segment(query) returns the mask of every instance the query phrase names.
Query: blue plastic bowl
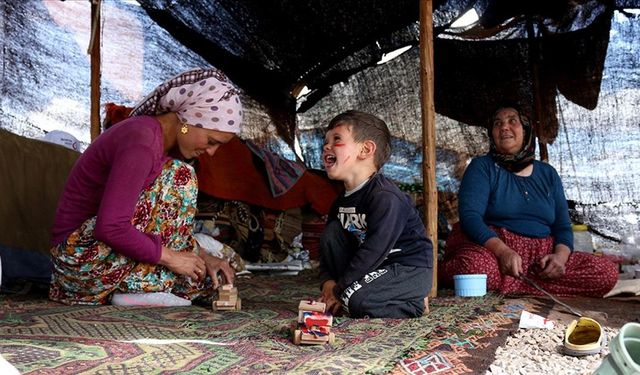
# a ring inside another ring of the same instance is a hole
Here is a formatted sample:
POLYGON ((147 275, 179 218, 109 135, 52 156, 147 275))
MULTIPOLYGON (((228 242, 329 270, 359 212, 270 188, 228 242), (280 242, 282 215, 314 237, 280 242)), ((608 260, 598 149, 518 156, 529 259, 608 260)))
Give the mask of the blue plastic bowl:
POLYGON ((464 275, 454 275, 454 284, 456 296, 466 297, 483 296, 486 294, 486 284, 487 274, 466 274, 464 275))

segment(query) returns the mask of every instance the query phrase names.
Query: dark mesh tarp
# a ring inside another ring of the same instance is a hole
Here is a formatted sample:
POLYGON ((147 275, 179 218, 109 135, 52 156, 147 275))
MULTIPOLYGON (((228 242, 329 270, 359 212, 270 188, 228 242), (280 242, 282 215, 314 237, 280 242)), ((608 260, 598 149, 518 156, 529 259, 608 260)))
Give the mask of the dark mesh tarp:
MULTIPOLYGON (((194 66, 215 65, 225 70, 243 89, 247 110, 245 136, 293 160, 295 140, 308 167, 320 167, 319 154, 323 127, 332 116, 350 107, 375 112, 391 124, 395 153, 385 172, 401 183, 421 183, 421 124, 418 43, 418 1, 298 1, 259 1, 239 0, 213 1, 161 0, 136 2, 112 0, 102 2, 102 102, 132 105, 164 79, 194 66), (405 45, 414 46, 408 52, 386 64, 376 65, 382 54, 405 45), (290 94, 305 84, 312 92, 297 100, 290 94)), ((539 101, 538 117, 549 152, 549 160, 561 173, 569 199, 576 203, 574 217, 617 239, 626 231, 637 230, 640 195, 640 120, 637 108, 640 103, 640 25, 637 0, 617 1, 468 1, 434 1, 437 164, 438 189, 456 192, 461 162, 486 151, 486 135, 482 125, 494 102, 506 96, 519 99, 529 110, 539 101), (448 28, 451 23, 472 6, 481 16, 480 26, 458 29, 448 28)), ((3 70, 0 77, 3 95, 0 105, 0 127, 34 138, 54 129, 67 130, 87 144, 89 140, 89 59, 86 53, 90 23, 89 1, 30 1, 0 3, 3 70)))
MULTIPOLYGON (((303 84, 313 90, 299 107, 301 111, 311 106, 337 83, 345 80, 354 73, 375 64, 385 52, 407 45, 418 45, 417 21, 419 0, 340 1, 336 0, 296 1, 266 0, 258 2, 249 0, 220 0, 204 2, 165 0, 139 0, 142 6, 154 20, 187 46, 226 72, 255 99, 266 105, 285 140, 292 144, 295 120, 289 117, 295 104, 290 93, 303 84)), ((441 37, 435 39, 436 111, 449 117, 473 125, 483 125, 489 107, 502 98, 517 99, 540 121, 542 139, 548 143, 553 142, 558 128, 553 104, 556 89, 578 104, 592 109, 597 99, 611 16, 616 4, 610 1, 598 0, 581 1, 531 0, 514 2, 505 0, 479 1, 435 1, 433 7, 435 35, 441 37), (463 30, 448 30, 450 23, 472 7, 481 13, 480 27, 463 30), (540 111, 530 111, 537 99, 540 111), (472 44, 481 34, 485 40, 472 44), (457 89, 462 83, 465 91, 457 89)))

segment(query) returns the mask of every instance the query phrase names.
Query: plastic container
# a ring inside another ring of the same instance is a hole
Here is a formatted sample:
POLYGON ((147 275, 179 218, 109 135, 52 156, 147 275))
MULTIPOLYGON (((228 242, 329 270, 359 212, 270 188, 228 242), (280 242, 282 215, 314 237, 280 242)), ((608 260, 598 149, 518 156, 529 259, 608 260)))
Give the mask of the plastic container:
POLYGON ((606 356, 601 364, 593 375, 623 375, 640 374, 640 323, 631 322, 625 324, 620 330, 617 336, 613 339, 609 345, 610 353, 606 356))
POLYGON ((572 225, 574 240, 574 251, 587 252, 591 253, 594 251, 593 240, 591 234, 588 230, 588 226, 583 224, 576 224, 572 225))
POLYGON ((456 296, 467 297, 482 296, 486 295, 487 275, 485 274, 467 274, 463 275, 454 275, 454 284, 456 296))
POLYGON ((640 263, 640 235, 634 232, 630 232, 622 237, 622 253, 624 258, 631 264, 640 263))

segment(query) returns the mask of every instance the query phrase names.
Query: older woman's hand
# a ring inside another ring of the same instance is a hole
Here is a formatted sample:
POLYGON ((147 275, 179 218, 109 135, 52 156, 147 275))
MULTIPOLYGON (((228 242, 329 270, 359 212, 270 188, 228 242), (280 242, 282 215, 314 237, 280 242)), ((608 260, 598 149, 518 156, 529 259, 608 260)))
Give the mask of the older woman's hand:
POLYGON ((557 245, 554 253, 546 255, 539 260, 539 265, 542 270, 538 275, 539 277, 544 278, 549 278, 553 279, 558 278, 564 275, 565 271, 565 266, 569 258, 570 254, 569 248, 564 245, 557 245))
POLYGON ((497 237, 493 237, 486 241, 484 245, 485 247, 493 252, 497 259, 501 274, 515 277, 519 277, 523 273, 522 260, 521 256, 515 251, 506 245, 502 240, 497 237))
POLYGON ((505 251, 498 256, 498 261, 501 274, 512 276, 518 278, 523 271, 522 264, 522 258, 518 253, 511 249, 507 250, 509 251, 505 251))

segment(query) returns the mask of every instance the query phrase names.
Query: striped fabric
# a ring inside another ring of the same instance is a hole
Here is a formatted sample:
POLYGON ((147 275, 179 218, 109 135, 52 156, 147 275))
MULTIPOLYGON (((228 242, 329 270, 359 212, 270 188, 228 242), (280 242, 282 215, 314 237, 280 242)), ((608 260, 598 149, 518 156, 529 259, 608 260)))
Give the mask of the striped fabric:
POLYGON ((292 187, 293 187, 303 174, 306 168, 301 164, 284 159, 274 153, 267 151, 248 140, 246 142, 249 149, 264 162, 266 172, 271 192, 274 198, 283 195, 292 187))

